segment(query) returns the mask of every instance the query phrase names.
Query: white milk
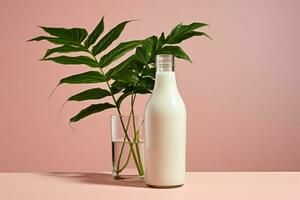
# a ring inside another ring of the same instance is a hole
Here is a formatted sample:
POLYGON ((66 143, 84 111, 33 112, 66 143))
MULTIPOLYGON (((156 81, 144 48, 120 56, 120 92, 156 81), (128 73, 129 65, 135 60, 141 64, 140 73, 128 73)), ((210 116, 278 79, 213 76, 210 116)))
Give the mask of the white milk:
MULTIPOLYGON (((163 70, 157 66, 156 79, 154 90, 147 104, 145 114, 145 148, 146 174, 145 176, 147 185, 157 187, 173 187, 183 185, 185 180, 186 144, 186 111, 184 103, 179 93, 177 88, 175 74, 173 64, 174 61, 170 63, 173 65, 167 69, 167 65, 163 65, 163 70)), ((159 55, 162 56, 171 56, 169 55, 159 55)))

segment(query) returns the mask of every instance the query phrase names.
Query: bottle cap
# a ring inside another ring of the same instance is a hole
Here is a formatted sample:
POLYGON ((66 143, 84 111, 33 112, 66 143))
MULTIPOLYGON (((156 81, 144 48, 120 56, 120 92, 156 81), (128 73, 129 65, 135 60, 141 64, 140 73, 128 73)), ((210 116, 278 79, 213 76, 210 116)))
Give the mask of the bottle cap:
POLYGON ((174 56, 170 54, 159 54, 161 55, 156 55, 156 63, 157 71, 174 71, 174 65, 175 61, 174 60, 174 56))

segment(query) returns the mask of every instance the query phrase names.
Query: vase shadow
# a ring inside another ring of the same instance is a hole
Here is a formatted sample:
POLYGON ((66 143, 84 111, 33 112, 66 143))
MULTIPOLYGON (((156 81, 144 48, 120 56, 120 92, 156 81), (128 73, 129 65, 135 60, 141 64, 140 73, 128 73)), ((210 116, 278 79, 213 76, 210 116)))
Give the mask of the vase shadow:
POLYGON ((136 187, 140 187, 145 188, 147 187, 144 181, 142 180, 116 180, 112 178, 112 174, 108 173, 95 173, 75 172, 49 172, 47 173, 43 173, 43 175, 60 178, 69 181, 75 182, 92 184, 109 185, 119 186, 136 187))

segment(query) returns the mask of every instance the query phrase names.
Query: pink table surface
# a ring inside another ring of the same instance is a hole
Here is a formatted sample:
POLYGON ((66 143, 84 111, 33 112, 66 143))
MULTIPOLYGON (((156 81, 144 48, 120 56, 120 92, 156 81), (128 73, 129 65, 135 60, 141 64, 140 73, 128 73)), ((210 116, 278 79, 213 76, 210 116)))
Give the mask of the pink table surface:
POLYGON ((188 172, 186 184, 182 187, 173 189, 155 189, 146 187, 144 182, 126 182, 111 179, 111 175, 107 173, 72 173, 53 172, 49 173, 0 173, 0 200, 69 200, 91 200, 95 199, 100 200, 128 199, 137 200, 145 200, 149 199, 153 200, 166 199, 172 200, 180 199, 191 200, 195 199, 200 200, 236 200, 234 199, 243 200, 296 200, 300 199, 300 172, 188 172))

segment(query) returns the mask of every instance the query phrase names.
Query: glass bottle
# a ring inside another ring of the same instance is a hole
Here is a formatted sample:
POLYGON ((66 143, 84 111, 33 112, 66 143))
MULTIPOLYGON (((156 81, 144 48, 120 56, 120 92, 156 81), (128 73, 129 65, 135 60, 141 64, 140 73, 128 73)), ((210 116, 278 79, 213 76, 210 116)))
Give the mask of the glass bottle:
POLYGON ((174 56, 166 54, 156 56, 156 79, 153 92, 147 104, 145 112, 145 164, 146 172, 145 176, 146 184, 151 187, 165 188, 182 186, 185 180, 186 160, 186 109, 181 96, 177 88, 174 66, 174 56))

